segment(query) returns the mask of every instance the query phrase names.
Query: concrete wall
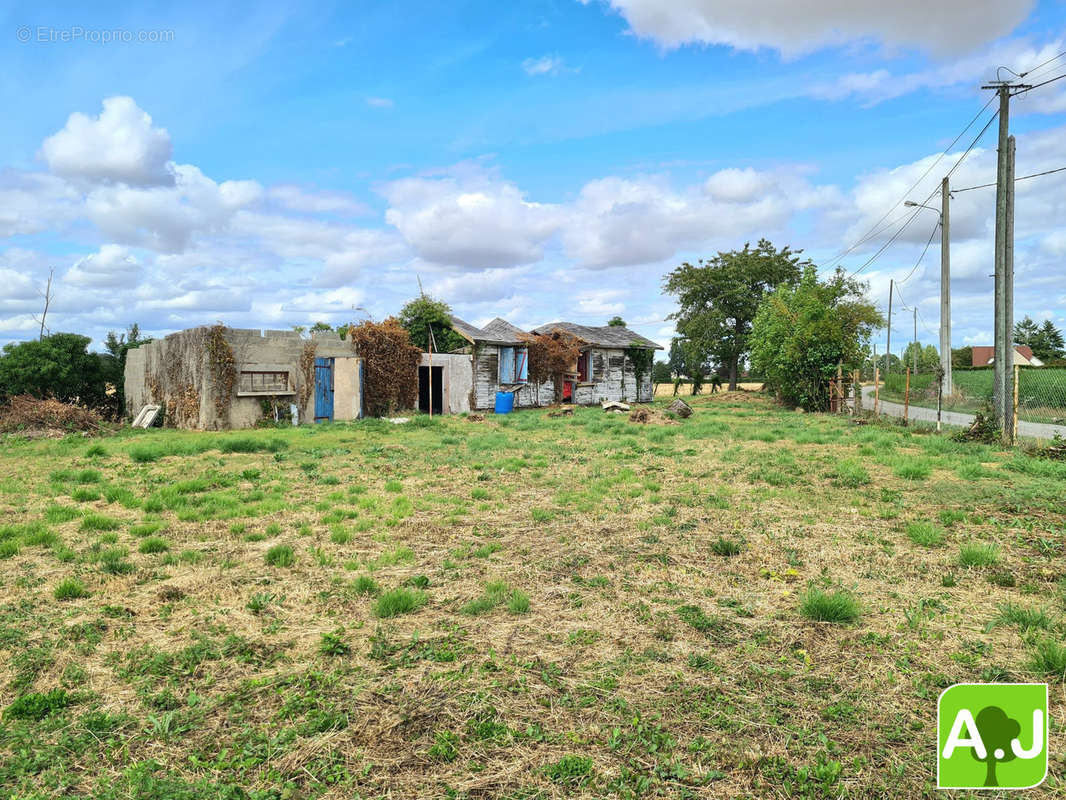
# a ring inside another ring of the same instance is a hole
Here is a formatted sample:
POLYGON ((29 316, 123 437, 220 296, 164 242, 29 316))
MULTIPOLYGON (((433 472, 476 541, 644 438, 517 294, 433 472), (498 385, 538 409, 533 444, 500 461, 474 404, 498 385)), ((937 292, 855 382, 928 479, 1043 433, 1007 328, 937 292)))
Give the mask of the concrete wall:
MULTIPOLYGON (((471 411, 471 403, 473 388, 472 356, 463 354, 443 354, 433 353, 432 358, 432 367, 443 367, 442 378, 443 397, 442 404, 445 413, 465 413, 471 411)), ((420 366, 430 367, 430 355, 423 352, 420 366)))
POLYGON ((334 357, 334 420, 341 421, 348 421, 358 419, 362 416, 362 388, 359 375, 361 359, 349 354, 347 357, 334 357))
POLYGON ((165 406, 164 424, 171 427, 202 429, 246 428, 254 426, 263 416, 263 403, 275 401, 283 408, 296 403, 301 421, 313 420, 314 401, 313 388, 314 372, 303 368, 311 357, 335 358, 334 419, 356 419, 362 402, 357 358, 350 345, 331 331, 316 333, 310 341, 291 330, 256 330, 223 328, 222 338, 232 351, 238 379, 227 403, 220 403, 208 353, 208 342, 212 328, 203 327, 178 332, 129 351, 124 378, 127 415, 135 415, 145 404, 158 403, 165 406), (288 372, 290 393, 248 394, 240 392, 240 375, 242 371, 288 372), (338 385, 338 370, 344 376, 338 385))

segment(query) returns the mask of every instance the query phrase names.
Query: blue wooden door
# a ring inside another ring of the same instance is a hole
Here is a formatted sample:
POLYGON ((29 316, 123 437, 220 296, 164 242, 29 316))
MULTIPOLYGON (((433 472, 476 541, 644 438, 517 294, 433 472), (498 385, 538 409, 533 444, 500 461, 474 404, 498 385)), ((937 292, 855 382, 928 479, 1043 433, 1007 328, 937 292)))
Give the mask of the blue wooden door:
POLYGON ((315 403, 314 418, 315 422, 332 421, 334 407, 333 360, 329 358, 315 358, 315 403))

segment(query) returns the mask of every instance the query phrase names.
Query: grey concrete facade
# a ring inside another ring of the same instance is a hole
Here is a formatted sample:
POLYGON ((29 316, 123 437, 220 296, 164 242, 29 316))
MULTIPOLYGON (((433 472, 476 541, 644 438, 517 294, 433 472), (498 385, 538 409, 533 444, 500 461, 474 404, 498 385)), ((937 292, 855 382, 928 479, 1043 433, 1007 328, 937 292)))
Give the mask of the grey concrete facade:
POLYGON ((314 420, 314 358, 329 358, 332 375, 333 420, 358 419, 362 409, 361 360, 335 332, 317 332, 310 340, 293 331, 236 329, 217 326, 196 328, 175 333, 128 351, 124 380, 127 415, 133 416, 146 404, 157 403, 164 407, 164 424, 169 427, 209 430, 253 427, 276 405, 287 411, 290 405, 297 405, 300 422, 314 420), (231 357, 232 369, 215 366, 231 357))
POLYGON ((444 413, 465 413, 472 410, 473 384, 472 355, 463 354, 445 354, 435 353, 431 355, 423 352, 420 367, 442 367, 443 407, 444 413))

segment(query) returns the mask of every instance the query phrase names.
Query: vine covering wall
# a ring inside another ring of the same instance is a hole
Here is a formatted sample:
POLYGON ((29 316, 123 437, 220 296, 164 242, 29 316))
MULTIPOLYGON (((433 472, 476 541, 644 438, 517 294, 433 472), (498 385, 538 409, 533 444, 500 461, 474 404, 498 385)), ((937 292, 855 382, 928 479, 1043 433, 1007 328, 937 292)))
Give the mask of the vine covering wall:
POLYGON ((421 350, 411 342, 409 335, 396 318, 391 317, 378 324, 369 320, 349 329, 347 338, 356 354, 364 360, 364 395, 366 412, 373 416, 382 416, 415 407, 418 393, 418 369, 421 359, 421 350))

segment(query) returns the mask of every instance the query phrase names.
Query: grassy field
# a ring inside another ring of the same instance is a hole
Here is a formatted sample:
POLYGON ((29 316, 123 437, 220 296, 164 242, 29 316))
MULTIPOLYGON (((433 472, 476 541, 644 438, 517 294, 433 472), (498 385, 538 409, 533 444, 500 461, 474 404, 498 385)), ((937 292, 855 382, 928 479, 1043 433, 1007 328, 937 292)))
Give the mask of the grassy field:
POLYGON ((695 416, 675 425, 639 425, 592 408, 556 420, 534 410, 473 424, 461 418, 348 424, 221 434, 150 431, 99 439, 4 441, 0 461, 0 797, 264 798, 932 797, 937 694, 956 681, 1051 681, 1050 777, 1032 796, 1062 796, 1066 607, 1063 489, 1066 465, 905 429, 785 411, 756 395, 727 394, 695 399, 695 416))

